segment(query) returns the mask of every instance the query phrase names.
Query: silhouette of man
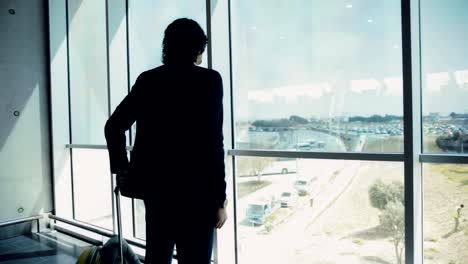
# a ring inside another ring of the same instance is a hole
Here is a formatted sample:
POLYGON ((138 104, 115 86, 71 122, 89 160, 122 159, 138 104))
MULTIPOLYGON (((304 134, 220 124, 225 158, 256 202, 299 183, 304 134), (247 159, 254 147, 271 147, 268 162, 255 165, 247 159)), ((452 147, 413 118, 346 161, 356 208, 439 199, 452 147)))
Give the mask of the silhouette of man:
POLYGON ((207 43, 207 37, 198 23, 190 19, 182 18, 174 21, 166 28, 163 43, 162 66, 147 71, 140 74, 130 92, 119 105, 106 123, 105 132, 109 153, 111 172, 117 175, 118 184, 124 186, 130 182, 137 182, 139 197, 143 197, 146 210, 146 263, 157 264, 171 264, 174 248, 177 248, 178 264, 209 264, 211 259, 214 228, 222 227, 227 218, 225 209, 226 193, 223 140, 222 129, 223 115, 222 100, 223 92, 221 75, 216 71, 199 67, 203 53, 207 43), (136 121, 136 135, 129 162, 127 158, 125 133, 136 121))

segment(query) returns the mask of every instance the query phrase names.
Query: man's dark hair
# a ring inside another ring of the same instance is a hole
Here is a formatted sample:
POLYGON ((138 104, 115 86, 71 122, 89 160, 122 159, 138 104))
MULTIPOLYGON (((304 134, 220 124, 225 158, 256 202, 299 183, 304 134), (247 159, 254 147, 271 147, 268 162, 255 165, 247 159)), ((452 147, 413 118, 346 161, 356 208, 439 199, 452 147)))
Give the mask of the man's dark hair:
POLYGON ((174 21, 166 28, 162 46, 162 61, 164 64, 183 63, 192 63, 195 61, 198 54, 204 51, 207 44, 207 37, 203 30, 197 22, 191 19, 181 18, 174 21))

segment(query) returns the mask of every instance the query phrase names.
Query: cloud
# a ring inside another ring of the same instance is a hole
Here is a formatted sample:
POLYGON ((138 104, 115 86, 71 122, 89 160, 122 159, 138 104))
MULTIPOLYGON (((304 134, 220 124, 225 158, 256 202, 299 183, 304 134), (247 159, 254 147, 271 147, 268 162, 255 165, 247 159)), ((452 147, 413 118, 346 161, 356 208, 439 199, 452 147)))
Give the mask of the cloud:
POLYGON ((352 91, 356 93, 362 93, 366 91, 370 91, 374 90, 378 92, 379 90, 380 92, 381 87, 380 83, 374 79, 364 79, 360 80, 352 80, 351 83, 351 91, 352 91))
POLYGON ((311 99, 316 99, 321 97, 325 93, 330 93, 333 89, 329 83, 318 83, 316 84, 307 84, 295 86, 287 86, 275 88, 273 90, 273 94, 278 97, 286 98, 287 103, 293 103, 297 101, 298 97, 307 97, 311 99))
POLYGON ((455 78, 456 81, 460 88, 464 89, 468 89, 468 70, 460 70, 454 72, 455 78))
POLYGON ((386 87, 385 93, 388 95, 397 96, 402 96, 403 92, 403 82, 402 77, 386 77, 388 78, 384 78, 385 87, 386 87))
POLYGON ((263 90, 248 90, 248 100, 256 101, 264 103, 268 102, 272 102, 276 98, 284 98, 287 103, 291 104, 296 103, 298 98, 303 97, 314 99, 320 98, 323 94, 333 92, 333 87, 329 83, 325 82, 324 83, 308 84, 292 86, 284 86, 271 89, 263 90))
POLYGON ((441 88, 441 86, 446 85, 448 84, 449 80, 449 73, 447 72, 434 72, 436 73, 431 73, 427 74, 426 80, 427 80, 426 88, 428 92, 440 92, 441 88))
POLYGON ((251 101, 255 101, 263 103, 269 103, 273 102, 273 93, 272 95, 271 91, 257 90, 249 90, 247 94, 248 100, 251 101))

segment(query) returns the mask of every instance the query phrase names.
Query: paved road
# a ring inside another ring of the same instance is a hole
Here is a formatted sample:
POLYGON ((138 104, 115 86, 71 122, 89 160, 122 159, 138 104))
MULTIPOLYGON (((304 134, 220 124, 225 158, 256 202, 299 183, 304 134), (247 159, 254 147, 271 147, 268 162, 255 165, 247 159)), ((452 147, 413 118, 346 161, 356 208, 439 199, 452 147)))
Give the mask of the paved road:
MULTIPOLYGON (((251 227, 240 224, 238 227, 239 237, 239 254, 242 259, 242 263, 268 263, 272 264, 279 263, 291 263, 291 259, 294 259, 296 249, 302 247, 303 241, 293 240, 296 238, 300 238, 307 228, 308 224, 328 208, 339 196, 346 188, 353 178, 359 166, 359 162, 347 162, 345 167, 343 161, 335 160, 308 160, 302 162, 302 167, 299 173, 308 174, 316 174, 318 178, 317 184, 318 188, 315 194, 314 207, 301 206, 298 210, 282 223, 275 227, 271 233, 266 235, 261 232, 262 227, 251 227)), ((281 189, 281 181, 276 181, 269 186, 261 195, 268 195, 269 191, 281 189)), ((240 204, 246 205, 250 199, 256 198, 256 192, 240 200, 240 204)), ((284 184, 288 179, 282 179, 284 184)), ((242 209, 237 212, 241 213, 242 209)))

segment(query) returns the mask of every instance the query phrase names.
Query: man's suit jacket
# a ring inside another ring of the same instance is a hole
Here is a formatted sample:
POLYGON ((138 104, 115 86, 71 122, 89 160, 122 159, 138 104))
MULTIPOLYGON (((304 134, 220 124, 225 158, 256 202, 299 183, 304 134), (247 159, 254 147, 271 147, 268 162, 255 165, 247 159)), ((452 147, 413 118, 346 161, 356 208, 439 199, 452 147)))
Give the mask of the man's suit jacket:
POLYGON ((192 64, 185 65, 164 65, 140 74, 130 92, 117 107, 105 125, 105 134, 107 142, 112 173, 119 173, 123 171, 130 171, 130 176, 141 182, 141 190, 147 200, 160 201, 161 205, 178 206, 201 206, 212 208, 222 206, 226 197, 225 192, 226 185, 225 180, 223 138, 222 132, 223 112, 222 102, 223 92, 221 75, 216 71, 199 67, 192 64), (131 127, 136 121, 136 134, 129 162, 127 157, 125 132, 131 127))

